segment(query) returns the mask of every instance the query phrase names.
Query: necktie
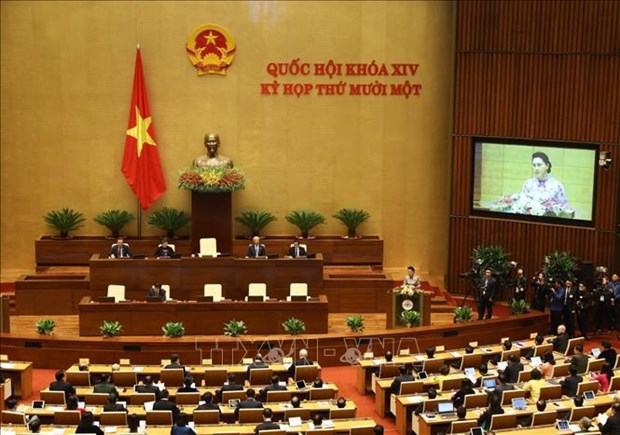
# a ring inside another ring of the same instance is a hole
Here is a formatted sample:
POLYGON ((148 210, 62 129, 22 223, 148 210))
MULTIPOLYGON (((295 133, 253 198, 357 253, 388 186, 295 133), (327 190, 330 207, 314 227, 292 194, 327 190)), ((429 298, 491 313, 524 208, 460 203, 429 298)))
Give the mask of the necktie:
POLYGON ((565 305, 567 304, 568 296, 570 289, 571 288, 566 288, 565 291, 565 299, 564 303, 565 305))
POLYGON ((295 257, 298 257, 299 255, 299 248, 296 248, 295 253, 295 257))
POLYGON ((255 257, 258 257, 258 254, 259 250, 258 245, 255 245, 254 250, 255 248, 255 257))

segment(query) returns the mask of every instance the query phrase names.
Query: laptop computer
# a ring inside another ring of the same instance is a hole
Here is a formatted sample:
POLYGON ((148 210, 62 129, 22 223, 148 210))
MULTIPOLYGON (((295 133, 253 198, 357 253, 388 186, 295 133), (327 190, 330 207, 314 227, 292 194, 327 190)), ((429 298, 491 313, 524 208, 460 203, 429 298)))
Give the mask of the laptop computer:
POLYGON ((424 371, 422 371, 418 373, 418 378, 421 380, 427 379, 428 377, 427 373, 424 371))
POLYGON ((591 390, 587 391, 585 391, 583 395, 584 396, 584 400, 591 400, 595 398, 595 392, 591 390))
POLYGON ((443 418, 447 418, 451 417, 455 415, 454 405, 451 401, 447 401, 445 402, 439 402, 438 405, 437 411, 440 417, 443 418))
POLYGON ((535 356, 531 358, 530 365, 533 367, 537 367, 543 364, 542 363, 541 357, 537 356, 535 356))
POLYGON ((307 387, 305 380, 298 380, 300 381, 296 381, 296 385, 298 389, 306 389, 307 387))
POLYGON ((148 296, 145 298, 146 302, 163 302, 165 298, 162 296, 148 296))
POLYGON ((525 410, 527 407, 527 405, 524 397, 515 397, 517 398, 512 398, 512 405, 513 409, 518 410, 525 410))
POLYGON ((496 385, 496 381, 495 378, 486 378, 484 379, 483 380, 483 388, 487 390, 491 390, 495 389, 496 385))
POLYGON ((475 428, 470 428, 470 435, 484 435, 484 431, 482 427, 473 427, 475 428))
POLYGON ((103 296, 97 298, 97 302, 102 303, 113 303, 115 302, 115 298, 112 296, 103 296))
POLYGON ((228 402, 228 406, 232 409, 236 409, 238 406, 240 402, 240 399, 229 399, 228 402))
POLYGON ((601 352, 600 348, 593 348, 591 351, 592 355, 597 359, 601 352))
POLYGON ((45 401, 43 400, 33 400, 31 407, 33 409, 43 409, 45 405, 45 401))
POLYGON ((470 376, 475 376, 475 369, 472 367, 467 367, 463 369, 465 370, 464 371, 465 375, 469 377, 470 376))

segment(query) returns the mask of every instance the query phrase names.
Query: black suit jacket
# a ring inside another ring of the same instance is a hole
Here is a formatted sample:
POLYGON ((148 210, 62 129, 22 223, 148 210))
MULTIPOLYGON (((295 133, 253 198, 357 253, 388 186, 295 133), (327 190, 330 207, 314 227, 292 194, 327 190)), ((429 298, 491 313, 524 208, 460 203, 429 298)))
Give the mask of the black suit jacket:
POLYGON ((259 409, 263 408, 263 403, 255 399, 248 399, 250 398, 243 400, 240 402, 235 410, 235 419, 237 419, 238 421, 239 409, 259 409))
POLYGON ((206 404, 202 404, 197 407, 196 410, 217 410, 221 413, 219 406, 213 403, 204 403, 206 404))
POLYGON ((578 385, 583 380, 582 376, 568 376, 562 381, 560 383, 562 387, 562 394, 571 397, 575 397, 577 393, 578 385))
POLYGON ((518 362, 515 363, 509 362, 506 367, 504 371, 505 374, 507 378, 507 383, 515 383, 519 380, 518 379, 519 372, 524 370, 524 367, 522 363, 518 362))
POLYGON ((113 404, 110 404, 104 405, 103 412, 128 412, 128 411, 122 404, 118 404, 117 403, 113 404))
POLYGON ((603 359, 605 359, 614 368, 617 357, 617 353, 615 349, 611 348, 609 349, 603 350, 600 354, 598 358, 603 359))
POLYGON ((147 292, 147 297, 157 297, 164 298, 166 297, 166 293, 164 289, 163 288, 159 289, 159 290, 154 287, 150 287, 148 291, 147 292))
POLYGON ((567 333, 565 333, 557 336, 552 342, 553 346, 553 350, 558 352, 563 353, 566 351, 570 337, 567 333))
POLYGON ((400 375, 395 377, 391 385, 391 389, 394 394, 399 394, 402 382, 407 382, 412 381, 414 380, 413 376, 409 374, 404 374, 406 375, 400 375))
POLYGON ((187 372, 187 370, 184 365, 177 363, 170 363, 172 364, 168 364, 163 368, 166 369, 183 369, 184 372, 187 372))
POLYGON ((65 392, 65 396, 67 399, 70 395, 75 394, 75 389, 70 383, 63 381, 56 381, 51 383, 50 382, 49 389, 51 391, 63 391, 65 392))
POLYGON ((153 410, 158 411, 172 411, 173 420, 180 413, 179 409, 175 403, 168 400, 159 400, 155 402, 153 406, 153 410))
MULTIPOLYGON (((121 249, 120 250, 123 258, 124 257, 131 257, 132 255, 131 251, 128 245, 123 245, 121 249)), ((119 248, 117 244, 114 244, 111 249, 110 252, 110 256, 114 256, 115 258, 119 258, 119 248)))
POLYGON ((227 384, 223 385, 220 389, 216 390, 216 394, 217 400, 221 402, 222 398, 222 393, 225 391, 242 391, 243 389, 243 385, 234 383, 236 384, 227 384))
POLYGON ((299 366, 312 365, 313 363, 314 362, 310 359, 299 359, 295 361, 295 363, 290 366, 288 370, 288 377, 293 378, 295 374, 295 366, 299 366))
POLYGON ((259 244, 257 248, 254 244, 250 244, 248 247, 248 251, 247 256, 250 257, 261 257, 266 255, 266 250, 265 245, 261 244, 259 244), (258 253, 256 252, 258 249, 258 253))
POLYGON ((154 254, 155 257, 170 257, 175 254, 175 253, 174 249, 170 246, 165 247, 159 246, 156 250, 154 254))
POLYGON ((599 423, 599 428, 603 435, 616 435, 620 434, 620 415, 616 415, 609 417, 604 426, 599 423))
POLYGON ((495 297, 497 282, 495 278, 491 277, 488 281, 483 277, 482 282, 482 288, 480 296, 480 301, 487 301, 491 299, 495 300, 495 297))
POLYGON ((290 247, 288 251, 288 256, 296 258, 296 257, 301 256, 306 256, 307 254, 306 250, 301 246, 298 247, 299 252, 297 253, 296 254, 296 249, 293 245, 293 247, 290 247))
POLYGON ((276 430, 280 429, 279 425, 270 421, 266 422, 264 422, 255 427, 254 433, 257 434, 261 431, 274 430, 276 430))
POLYGON ((160 400, 160 391, 158 387, 154 385, 137 385, 134 390, 138 393, 154 393, 155 395, 155 400, 158 401, 160 400))

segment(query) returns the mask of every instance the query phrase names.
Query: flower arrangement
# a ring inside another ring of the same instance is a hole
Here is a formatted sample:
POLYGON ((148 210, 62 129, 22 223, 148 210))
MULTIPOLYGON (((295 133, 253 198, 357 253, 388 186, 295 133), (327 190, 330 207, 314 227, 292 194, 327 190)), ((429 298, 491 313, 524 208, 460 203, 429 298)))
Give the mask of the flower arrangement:
POLYGON ((392 292, 398 295, 410 297, 416 295, 422 294, 424 290, 422 290, 410 285, 403 285, 393 288, 392 292))
POLYGON ((204 168, 193 166, 189 166, 180 173, 178 180, 178 188, 198 192, 229 192, 244 189, 245 185, 245 178, 243 172, 236 168, 224 167, 208 167, 204 168))
POLYGON ((574 218, 575 214, 575 210, 567 203, 561 203, 553 199, 547 199, 537 198, 517 193, 515 194, 505 195, 498 200, 490 203, 489 206, 490 211, 538 216, 545 216, 569 218, 574 218))

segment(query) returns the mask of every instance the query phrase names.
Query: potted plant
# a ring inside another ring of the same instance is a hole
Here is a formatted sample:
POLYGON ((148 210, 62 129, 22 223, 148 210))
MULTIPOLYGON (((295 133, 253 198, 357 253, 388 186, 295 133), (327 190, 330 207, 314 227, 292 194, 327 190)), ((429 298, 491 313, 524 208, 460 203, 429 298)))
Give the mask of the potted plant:
POLYGON ((301 320, 295 317, 291 317, 281 324, 286 332, 292 335, 297 335, 305 331, 305 323, 301 320))
POLYGON ((400 321, 405 324, 408 329, 414 326, 418 326, 421 319, 421 314, 414 310, 403 310, 400 315, 400 321))
POLYGON ((183 336, 185 332, 184 326, 182 322, 167 322, 162 328, 163 333, 164 331, 164 336, 168 337, 172 337, 174 338, 183 336))
POLYGON ((235 217, 235 221, 245 226, 249 229, 251 233, 251 237, 259 236, 262 229, 267 225, 272 222, 278 220, 275 216, 268 212, 262 211, 253 211, 250 210, 242 212, 240 216, 235 217))
POLYGON ((528 303, 524 300, 520 300, 512 299, 510 305, 512 313, 512 314, 516 315, 520 315, 525 313, 528 312, 530 307, 528 303))
POLYGON ((171 239, 175 239, 175 232, 189 224, 191 218, 183 212, 173 208, 166 207, 151 214, 148 219, 148 225, 166 231, 167 238, 171 239))
POLYGON ((119 335, 122 329, 122 325, 117 321, 105 321, 105 319, 100 327, 101 334, 105 337, 113 337, 119 335))
POLYGON ((346 320, 346 324, 349 328, 351 332, 359 332, 363 331, 365 327, 364 322, 364 317, 360 315, 356 315, 352 316, 348 316, 346 320))
POLYGON ((466 305, 462 305, 464 306, 456 307, 454 310, 454 323, 462 323, 470 321, 473 317, 473 313, 472 309, 468 306, 466 305))
POLYGON ((564 282, 568 279, 574 280, 579 267, 578 266, 577 258, 564 251, 560 252, 556 251, 545 256, 545 261, 542 270, 546 277, 564 282))
POLYGON ((364 210, 360 209, 352 209, 342 208, 332 216, 341 221, 347 228, 347 234, 346 238, 352 239, 359 238, 356 234, 356 230, 358 226, 369 218, 370 214, 364 210))
POLYGON ((488 269, 501 276, 505 275, 509 272, 510 268, 509 256, 508 255, 501 246, 495 245, 478 245, 472 251, 472 258, 475 264, 479 266, 479 274, 481 278, 484 276, 484 271, 488 269))
POLYGON ((240 321, 233 319, 224 325, 224 335, 232 337, 238 337, 247 333, 247 327, 244 321, 240 321))
POLYGON ((59 231, 59 238, 64 239, 70 238, 69 236, 69 232, 77 229, 82 226, 84 221, 86 220, 82 213, 69 208, 65 208, 61 210, 53 210, 47 213, 44 217, 45 221, 59 231))
POLYGON ((113 238, 115 239, 120 237, 120 232, 123 227, 135 219, 134 218, 133 214, 125 210, 119 210, 113 209, 102 212, 93 219, 96 223, 109 229, 112 234, 106 238, 113 238))
POLYGON ((51 319, 41 319, 36 322, 35 325, 38 333, 42 335, 50 335, 54 332, 53 331, 57 324, 55 320, 51 319))
POLYGON ((317 212, 312 211, 298 210, 294 210, 288 214, 285 218, 288 222, 298 227, 301 233, 301 238, 309 239, 309 231, 313 228, 320 224, 325 224, 325 217, 317 212))

